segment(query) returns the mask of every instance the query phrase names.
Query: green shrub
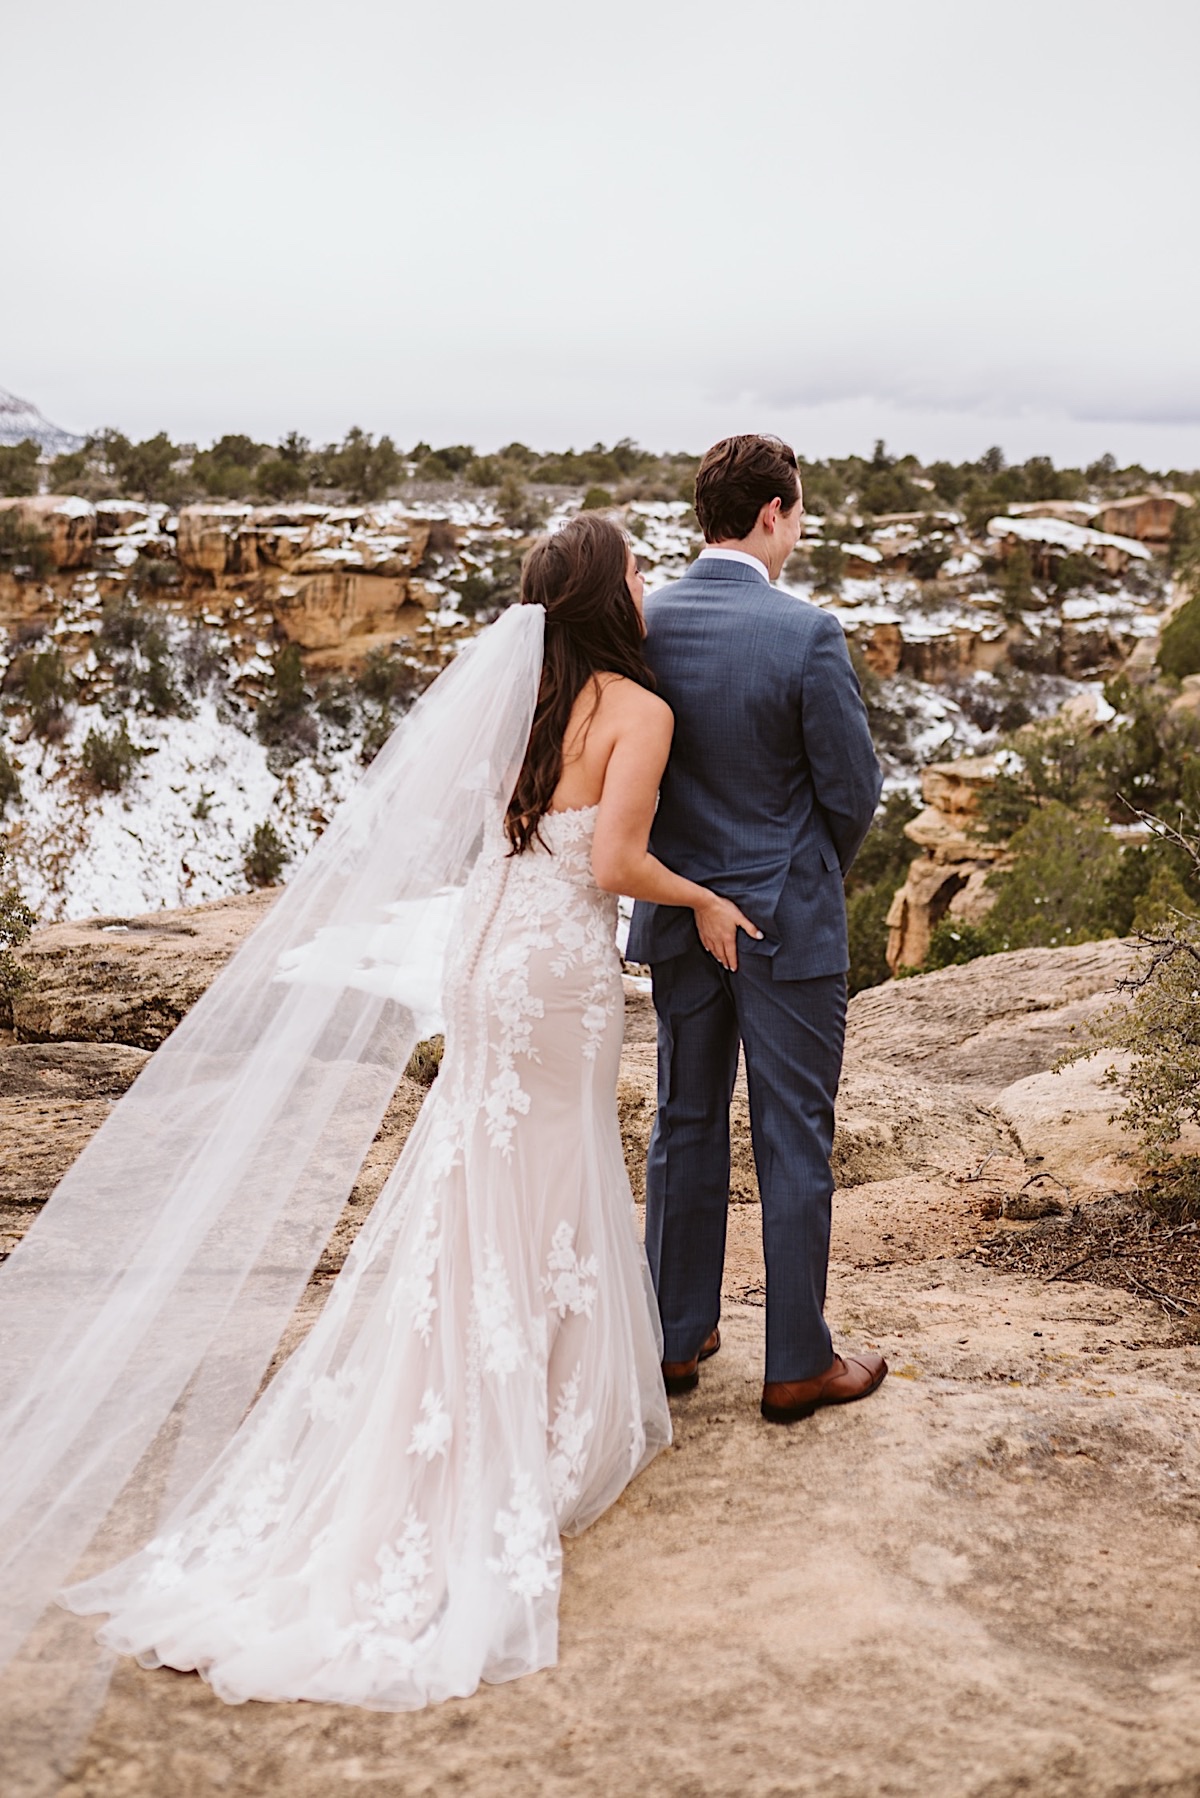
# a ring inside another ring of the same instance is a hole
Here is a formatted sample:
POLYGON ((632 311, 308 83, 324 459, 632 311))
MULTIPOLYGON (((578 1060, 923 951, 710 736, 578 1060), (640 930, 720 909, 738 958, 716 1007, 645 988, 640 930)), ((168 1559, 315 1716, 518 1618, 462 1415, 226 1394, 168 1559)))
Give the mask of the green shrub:
POLYGON ((0 816, 10 803, 19 804, 21 796, 21 789, 19 775, 3 745, 0 745, 0 816))
POLYGON ((247 878, 255 887, 265 887, 277 884, 281 873, 290 856, 283 839, 273 825, 267 820, 256 827, 245 855, 244 870, 247 878))
POLYGON ((16 445, 10 446, 0 445, 0 496, 25 497, 35 495, 38 490, 38 463, 40 455, 40 446, 35 440, 27 439, 16 445))
POLYGON ((1102 817, 1076 813, 1060 802, 1052 800, 1032 813, 1011 840, 1012 867, 991 875, 989 883, 998 893, 985 928, 998 949, 1061 945, 1113 935, 1109 891, 1120 863, 1121 851, 1102 817))
POLYGON ((1054 586, 1056 594, 1063 595, 1082 588, 1092 588, 1104 582, 1103 572, 1086 552, 1071 551, 1060 559, 1056 570, 1054 586))
POLYGON ((385 706, 397 700, 410 701, 423 689, 427 678, 422 670, 413 668, 399 656, 386 649, 377 647, 369 652, 355 683, 362 696, 385 706))
POLYGON ((16 508, 0 509, 0 569, 36 580, 44 580, 53 572, 54 562, 47 538, 39 529, 22 522, 16 508))
POLYGON ((1177 509, 1172 527, 1170 551, 1170 565, 1175 576, 1195 593, 1200 583, 1200 504, 1189 508, 1181 506, 1177 509))
POLYGON ((308 708, 311 696, 307 688, 301 652, 297 644, 289 643, 278 650, 274 658, 270 688, 258 707, 256 724, 259 737, 264 744, 298 755, 315 750, 319 741, 319 729, 308 708))
POLYGON ((255 485, 260 493, 277 500, 291 500, 303 497, 308 492, 309 478, 307 466, 297 461, 287 459, 281 455, 268 458, 259 464, 255 476, 255 485))
POLYGON ((997 945, 993 935, 986 925, 975 925, 945 916, 931 932, 929 949, 920 971, 924 972, 966 963, 995 951, 997 945))
POLYGON ((1158 666, 1163 674, 1178 679, 1200 672, 1200 592, 1183 604, 1173 615, 1162 632, 1158 657, 1158 666))
POLYGON ((952 552, 948 543, 936 538, 922 538, 913 545, 906 558, 908 572, 916 579, 926 581, 935 579, 952 552))
POLYGON ((1006 619, 1016 622, 1033 601, 1032 563, 1029 551, 1023 543, 1018 543, 1011 551, 1005 563, 1002 584, 1002 610, 1006 619))
POLYGON ((1160 862, 1153 869, 1149 880, 1137 899, 1127 928, 1138 934, 1160 934, 1170 930, 1181 917, 1194 916, 1198 910, 1197 896, 1173 868, 1160 862))
POLYGON ((840 543, 823 540, 813 543, 810 555, 810 563, 817 592, 837 593, 841 590, 845 569, 845 553, 840 543))
POLYGON ((512 528, 526 534, 536 532, 546 520, 547 506, 532 495, 523 481, 515 473, 506 476, 497 493, 495 503, 504 522, 512 528))
POLYGON ((376 442, 369 433, 356 426, 349 431, 340 446, 330 445, 313 458, 313 468, 316 484, 343 490, 354 500, 364 502, 380 499, 401 478, 403 471, 401 459, 391 438, 385 435, 376 442))
POLYGON ((16 694, 27 708, 34 733, 46 741, 61 740, 66 730, 68 711, 76 692, 75 683, 57 646, 52 645, 42 650, 22 652, 9 666, 4 679, 5 690, 16 694))
POLYGON ((367 721, 361 742, 359 755, 362 766, 368 766, 384 746, 395 727, 396 721, 389 707, 385 705, 367 721))
POLYGON ((117 729, 108 735, 93 728, 88 731, 81 752, 82 766, 95 790, 116 792, 123 789, 139 761, 146 752, 138 748, 129 737, 126 720, 122 719, 117 729))
POLYGON ((109 601, 104 607, 97 642, 97 658, 109 668, 116 693, 155 717, 186 715, 189 707, 174 670, 166 624, 163 616, 152 608, 135 605, 127 598, 109 601))
POLYGON ((615 505, 615 497, 611 490, 603 486, 595 485, 588 487, 581 502, 581 510, 607 510, 615 505))
MULTIPOLYGON (((1183 1126, 1200 1122, 1200 918, 1192 909, 1162 925, 1147 944, 1130 976, 1119 984, 1130 998, 1127 1005, 1114 1006, 1089 1026, 1086 1039, 1066 1060, 1092 1053, 1099 1047, 1128 1052, 1132 1058, 1128 1072, 1121 1078, 1111 1077, 1126 1098, 1120 1121, 1140 1136, 1150 1163, 1166 1174, 1161 1193, 1177 1216, 1200 1217, 1200 1157, 1172 1157, 1183 1126)), ((1161 834, 1187 850, 1194 879, 1200 880, 1200 841, 1159 825, 1161 834)))
POLYGON ((0 1022, 12 1026, 12 999, 33 984, 34 977, 15 957, 13 950, 26 941, 37 922, 36 914, 25 904, 16 885, 8 876, 9 855, 6 849, 0 844, 0 1022))

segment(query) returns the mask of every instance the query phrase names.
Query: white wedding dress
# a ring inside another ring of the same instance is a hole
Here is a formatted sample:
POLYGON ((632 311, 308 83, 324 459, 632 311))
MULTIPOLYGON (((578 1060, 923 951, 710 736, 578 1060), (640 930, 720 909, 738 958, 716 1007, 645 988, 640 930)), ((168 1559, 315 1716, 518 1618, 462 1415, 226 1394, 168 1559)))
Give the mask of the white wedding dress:
POLYGON ((554 813, 541 826, 547 845, 513 857, 495 821, 467 888, 445 982, 446 1042, 442 1068, 406 1145, 307 1338, 283 1366, 213 1467, 145 1549, 64 1595, 72 1611, 110 1613, 99 1640, 148 1664, 199 1670, 226 1701, 308 1699, 396 1710, 415 1708, 555 1662, 562 1531, 575 1532, 595 1519, 671 1437, 660 1370, 661 1336, 623 1159, 615 1100, 624 1011, 613 898, 596 887, 589 862, 596 809, 554 813))

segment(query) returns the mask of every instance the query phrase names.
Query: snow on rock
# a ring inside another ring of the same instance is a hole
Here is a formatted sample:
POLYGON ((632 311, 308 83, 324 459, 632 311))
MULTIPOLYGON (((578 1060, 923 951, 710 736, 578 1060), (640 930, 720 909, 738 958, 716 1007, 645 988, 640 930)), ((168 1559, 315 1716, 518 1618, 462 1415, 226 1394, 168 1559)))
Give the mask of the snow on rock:
POLYGON ((1067 550, 1087 553, 1112 548, 1133 560, 1152 561, 1152 551, 1144 544, 1135 539, 1097 531, 1062 518, 1048 517, 995 517, 988 522, 987 533, 994 538, 1015 537, 1028 542, 1051 545, 1067 550))

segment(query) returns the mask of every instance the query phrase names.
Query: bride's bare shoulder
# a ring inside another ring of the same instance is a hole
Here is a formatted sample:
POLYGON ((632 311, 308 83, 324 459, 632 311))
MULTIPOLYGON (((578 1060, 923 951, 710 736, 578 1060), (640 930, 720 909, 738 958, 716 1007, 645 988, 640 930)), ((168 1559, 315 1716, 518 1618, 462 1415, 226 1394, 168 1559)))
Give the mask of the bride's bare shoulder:
POLYGON ((664 731, 669 734, 673 731, 674 719, 671 709, 663 699, 635 681, 623 676, 612 674, 603 677, 601 708, 615 728, 623 730, 664 731))

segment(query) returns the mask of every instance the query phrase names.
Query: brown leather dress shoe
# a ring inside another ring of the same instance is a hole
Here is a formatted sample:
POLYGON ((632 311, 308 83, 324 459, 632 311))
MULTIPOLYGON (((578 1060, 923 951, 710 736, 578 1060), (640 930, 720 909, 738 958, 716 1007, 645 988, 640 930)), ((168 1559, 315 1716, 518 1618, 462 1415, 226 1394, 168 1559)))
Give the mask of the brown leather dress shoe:
POLYGON ((663 1362, 662 1367, 665 1388, 669 1395, 678 1395, 694 1390, 699 1382, 698 1364, 715 1354, 720 1348, 719 1325, 709 1335, 696 1355, 686 1362, 663 1362))
POLYGON ((804 1381, 764 1383, 760 1413, 769 1421, 786 1424, 806 1418, 823 1406, 849 1403, 865 1397, 876 1390, 887 1374, 887 1364, 882 1355, 872 1351, 863 1351, 847 1357, 835 1355, 830 1367, 822 1374, 804 1381))

